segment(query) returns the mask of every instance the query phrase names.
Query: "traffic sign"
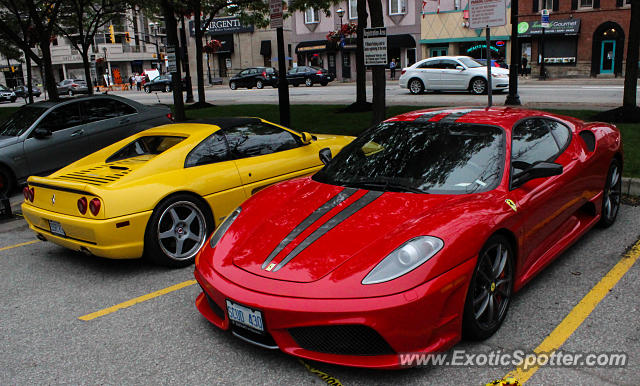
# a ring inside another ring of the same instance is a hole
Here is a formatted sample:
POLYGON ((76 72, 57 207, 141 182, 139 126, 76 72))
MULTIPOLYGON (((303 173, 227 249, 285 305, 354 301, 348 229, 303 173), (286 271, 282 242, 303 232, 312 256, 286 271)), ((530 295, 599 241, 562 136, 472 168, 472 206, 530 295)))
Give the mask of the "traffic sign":
POLYGON ((364 37, 363 42, 365 62, 365 66, 383 65, 387 66, 387 35, 385 27, 380 27, 376 28, 364 28, 364 37))
POLYGON ((549 16, 549 10, 545 9, 542 9, 541 12, 541 27, 544 28, 548 28, 550 27, 549 16))
POLYGON ((474 29, 480 29, 488 27, 505 26, 507 21, 506 14, 506 0, 469 0, 469 28, 474 29))
POLYGON ((283 28, 283 15, 282 0, 269 0, 270 16, 270 23, 272 28, 283 28))

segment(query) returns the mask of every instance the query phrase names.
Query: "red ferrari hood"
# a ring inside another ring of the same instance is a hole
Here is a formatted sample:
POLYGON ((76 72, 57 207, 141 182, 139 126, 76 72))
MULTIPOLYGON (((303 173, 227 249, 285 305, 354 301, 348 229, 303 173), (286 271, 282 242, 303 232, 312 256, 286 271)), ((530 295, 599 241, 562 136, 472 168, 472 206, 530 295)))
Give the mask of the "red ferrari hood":
MULTIPOLYGON (((296 184, 286 184, 272 188, 268 193, 273 197, 284 195, 291 197, 281 205, 275 204, 262 209, 265 205, 258 199, 257 206, 248 204, 247 213, 253 220, 239 232, 248 236, 236 241, 230 252, 235 266, 251 273, 273 279, 297 282, 313 282, 330 273, 377 240, 411 226, 412 222, 421 221, 431 212, 440 212, 440 208, 449 208, 455 203, 466 200, 465 196, 440 195, 370 191, 323 184, 308 179, 296 184)), ((388 251, 370 251, 372 259, 380 260, 388 251)))

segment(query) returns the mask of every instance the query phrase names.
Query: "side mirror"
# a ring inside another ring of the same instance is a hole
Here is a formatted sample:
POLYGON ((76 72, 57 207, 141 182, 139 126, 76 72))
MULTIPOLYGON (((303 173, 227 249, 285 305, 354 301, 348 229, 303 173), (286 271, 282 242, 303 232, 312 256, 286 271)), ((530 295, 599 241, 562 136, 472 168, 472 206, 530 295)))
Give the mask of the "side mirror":
POLYGON ((319 151, 319 158, 322 162, 322 163, 326 165, 331 161, 332 157, 332 153, 330 148, 324 148, 319 151))
POLYGON ((456 69, 460 71, 463 71, 464 69, 464 67, 459 65, 455 67, 457 68, 456 69))
POLYGON ((534 164, 523 170, 523 171, 513 175, 512 183, 513 187, 517 187, 522 185, 527 182, 534 179, 541 178, 549 177, 562 174, 563 172, 563 166, 559 164, 555 163, 545 162, 539 162, 534 164))
POLYGON ((311 135, 307 132, 302 132, 301 135, 302 138, 301 139, 303 144, 306 145, 310 143, 311 143, 312 139, 313 139, 311 135))
POLYGON ((41 128, 39 127, 35 129, 34 128, 33 135, 36 139, 44 139, 52 136, 52 131, 46 128, 41 128))

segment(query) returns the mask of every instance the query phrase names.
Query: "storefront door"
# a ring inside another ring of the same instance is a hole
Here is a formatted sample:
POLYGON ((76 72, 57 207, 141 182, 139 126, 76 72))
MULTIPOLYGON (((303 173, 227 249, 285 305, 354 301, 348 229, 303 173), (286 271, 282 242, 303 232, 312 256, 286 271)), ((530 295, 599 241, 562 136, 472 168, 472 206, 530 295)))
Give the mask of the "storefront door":
POLYGON ((430 49, 430 57, 446 56, 448 53, 448 48, 446 47, 434 47, 430 49))
POLYGON ((615 56, 616 40, 604 40, 601 44, 601 54, 600 69, 600 73, 604 74, 613 73, 614 71, 615 60, 615 56))
POLYGON ((342 55, 342 78, 345 79, 350 79, 351 77, 351 67, 350 54, 347 52, 343 52, 342 55))
POLYGON ((329 55, 328 53, 328 72, 335 75, 336 73, 336 56, 334 53, 330 53, 329 55))

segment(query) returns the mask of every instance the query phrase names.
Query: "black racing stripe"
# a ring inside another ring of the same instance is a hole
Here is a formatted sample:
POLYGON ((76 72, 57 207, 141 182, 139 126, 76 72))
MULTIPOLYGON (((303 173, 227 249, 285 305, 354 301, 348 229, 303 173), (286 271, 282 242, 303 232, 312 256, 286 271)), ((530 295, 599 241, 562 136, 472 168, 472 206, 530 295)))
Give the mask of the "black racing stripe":
POLYGON ((464 109, 466 110, 461 110, 453 112, 442 118, 439 122, 440 123, 452 123, 456 122, 456 120, 469 113, 475 111, 479 111, 484 109, 464 109))
POLYGON ((438 115, 446 112, 446 110, 441 110, 437 111, 434 111, 426 113, 415 119, 414 122, 427 122, 432 118, 438 115))
POLYGON ((331 210, 353 195, 359 189, 349 188, 345 188, 328 201, 313 212, 306 218, 287 235, 271 253, 262 265, 262 269, 265 269, 271 262, 283 249, 306 229, 315 222, 331 210))
POLYGON ((329 220, 307 237, 286 256, 272 271, 273 272, 277 271, 293 259, 300 253, 315 241, 335 227, 382 195, 385 192, 379 191, 370 191, 335 215, 329 220))

